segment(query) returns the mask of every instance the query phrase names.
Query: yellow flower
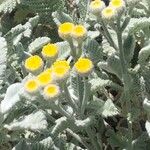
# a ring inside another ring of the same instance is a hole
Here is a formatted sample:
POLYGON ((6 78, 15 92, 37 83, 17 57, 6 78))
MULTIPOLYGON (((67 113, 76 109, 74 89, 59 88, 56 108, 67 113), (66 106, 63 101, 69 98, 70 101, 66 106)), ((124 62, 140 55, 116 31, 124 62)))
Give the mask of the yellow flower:
POLYGON ((70 66, 68 62, 64 60, 59 60, 55 62, 52 66, 52 73, 55 80, 61 80, 66 78, 69 74, 70 66))
POLYGON ((74 67, 76 72, 80 74, 81 76, 85 76, 89 74, 92 70, 93 68, 93 64, 91 60, 87 58, 79 58, 77 62, 75 63, 74 67))
POLYGON ((43 61, 42 60, 39 56, 35 55, 36 56, 32 56, 26 59, 25 63, 25 67, 28 71, 33 73, 38 71, 42 69, 43 65, 43 61))
POLYGON ((82 25, 77 25, 73 28, 72 32, 72 36, 76 39, 83 39, 85 36, 86 38, 87 32, 86 28, 82 25))
POLYGON ((41 73, 37 76, 37 80, 40 86, 44 86, 52 82, 53 81, 52 77, 52 73, 51 73, 47 70, 41 73))
POLYGON ((64 39, 66 39, 70 38, 71 33, 74 27, 74 24, 69 22, 64 22, 66 23, 61 24, 58 29, 59 36, 64 39))
POLYGON ((89 6, 89 8, 92 14, 93 13, 95 15, 100 15, 100 13, 105 7, 105 3, 103 1, 99 0, 95 0, 91 2, 89 6))
POLYGON ((58 46, 55 44, 48 44, 44 46, 42 50, 42 53, 43 57, 47 59, 52 58, 56 58, 58 54, 58 46))
POLYGON ((39 85, 36 79, 30 79, 27 81, 26 82, 24 86, 26 92, 27 91, 29 93, 36 93, 38 90, 39 89, 39 85))
POLYGON ((103 8, 102 14, 102 18, 108 20, 113 20, 111 19, 115 18, 116 14, 116 12, 114 8, 109 6, 107 7, 104 9, 103 8))
POLYGON ((53 66, 56 66, 54 67, 59 66, 60 66, 60 65, 64 67, 66 67, 70 69, 69 63, 65 60, 58 60, 54 62, 53 66))
POLYGON ((110 5, 109 3, 110 6, 115 8, 115 9, 120 11, 121 10, 125 7, 125 3, 124 0, 111 0, 110 5))
POLYGON ((60 93, 60 88, 55 84, 50 84, 46 86, 43 91, 43 95, 46 100, 53 99, 58 97, 60 93))

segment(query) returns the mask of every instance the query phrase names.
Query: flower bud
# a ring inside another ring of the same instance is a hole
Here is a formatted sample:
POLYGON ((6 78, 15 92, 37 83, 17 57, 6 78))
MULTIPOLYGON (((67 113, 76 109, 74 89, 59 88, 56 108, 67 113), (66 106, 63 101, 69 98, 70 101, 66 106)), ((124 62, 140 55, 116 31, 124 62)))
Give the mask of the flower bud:
POLYGON ((124 0, 111 0, 110 4, 108 5, 114 8, 117 12, 119 12, 123 11, 125 7, 125 3, 124 0))
POLYGON ((102 14, 102 18, 107 21, 109 21, 113 20, 116 16, 116 12, 114 8, 109 6, 107 7, 104 9, 103 8, 102 14))
POLYGON ((106 7, 104 2, 100 0, 95 0, 91 2, 89 6, 89 9, 91 13, 97 16, 99 16, 102 10, 106 7))

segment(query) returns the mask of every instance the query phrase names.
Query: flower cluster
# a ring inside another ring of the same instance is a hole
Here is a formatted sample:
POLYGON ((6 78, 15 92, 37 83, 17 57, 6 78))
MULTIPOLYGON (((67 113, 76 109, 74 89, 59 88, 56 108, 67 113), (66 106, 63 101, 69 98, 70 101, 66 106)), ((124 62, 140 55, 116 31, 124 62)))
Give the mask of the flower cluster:
MULTIPOLYGON (((27 80, 25 84, 24 85, 25 90, 30 94, 34 94, 38 92, 42 92, 41 94, 46 100, 51 99, 57 98, 60 94, 61 91, 59 86, 62 82, 66 82, 66 80, 69 76, 69 71, 70 73, 71 68, 69 64, 66 60, 56 60, 51 66, 51 67, 46 69, 31 79, 27 80)), ((88 76, 92 70, 93 68, 93 64, 91 60, 87 58, 79 58, 77 62, 74 65, 72 70, 82 76, 88 76)), ((32 56, 25 61, 27 61, 32 60, 33 62, 31 63, 34 63, 34 57, 36 56, 32 56)), ((36 66, 35 68, 39 69, 39 64, 37 63, 33 64, 36 66)), ((39 58, 41 59, 40 56, 39 58)), ((28 67, 27 70, 28 72, 28 67)), ((26 62, 25 63, 26 65, 26 62)))
POLYGON ((111 20, 115 18, 118 14, 118 13, 122 12, 123 8, 124 10, 125 4, 124 0, 111 0, 109 4, 110 5, 106 7, 103 1, 101 0, 95 0, 91 2, 89 6, 89 8, 90 12, 98 17, 100 16, 104 19, 107 20, 111 20))
MULTIPOLYGON (((93 64, 91 60, 87 58, 79 58, 74 64, 72 68, 71 67, 67 60, 61 60, 57 59, 57 58, 59 51, 57 44, 53 44, 49 43, 43 47, 41 53, 44 60, 40 57, 36 55, 30 57, 25 60, 25 66, 26 70, 32 74, 33 78, 26 81, 25 85, 24 86, 25 90, 30 94, 36 93, 37 92, 41 93, 45 100, 57 98, 60 94, 61 92, 61 88, 60 88, 62 83, 67 81, 68 78, 71 70, 74 71, 81 76, 88 76, 91 72, 93 68, 93 64), (45 62, 48 62, 46 61, 51 62, 49 66, 47 66, 45 62)), ((82 25, 73 25, 75 24, 69 22, 65 22, 59 26, 58 31, 60 37, 66 40, 70 38, 76 39, 77 40, 81 40, 85 38, 87 34, 87 32, 86 28, 82 25)))
POLYGON ((59 26, 58 32, 60 37, 65 40, 69 40, 69 39, 73 38, 77 40, 81 40, 85 38, 87 34, 87 29, 82 25, 73 25, 75 24, 68 22, 66 22, 64 23, 59 26))

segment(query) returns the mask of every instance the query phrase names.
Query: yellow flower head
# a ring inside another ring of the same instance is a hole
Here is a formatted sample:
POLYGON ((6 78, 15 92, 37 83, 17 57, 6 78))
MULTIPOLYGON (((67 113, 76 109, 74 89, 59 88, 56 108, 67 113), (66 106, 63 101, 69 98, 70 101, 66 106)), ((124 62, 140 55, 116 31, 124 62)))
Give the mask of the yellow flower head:
POLYGON ((25 63, 25 67, 29 72, 33 72, 32 73, 42 69, 43 65, 43 61, 42 60, 39 56, 35 55, 36 56, 32 56, 26 59, 25 63))
POLYGON ((44 46, 42 50, 42 53, 43 57, 47 59, 52 58, 56 58, 58 54, 58 46, 55 44, 48 44, 44 46))
POLYGON ((55 84, 50 84, 46 86, 43 91, 43 95, 46 100, 53 99, 58 97, 60 93, 60 88, 55 84))
POLYGON ((77 38, 81 39, 85 37, 86 37, 87 33, 87 32, 86 28, 82 25, 77 25, 73 28, 72 33, 72 35, 75 39, 79 39, 77 38))
POLYGON ((85 76, 89 74, 92 70, 93 68, 93 64, 91 60, 87 58, 79 58, 77 62, 75 63, 74 67, 76 72, 83 76, 85 76))
POLYGON ((64 22, 66 23, 61 24, 58 29, 59 36, 64 39, 70 38, 71 33, 74 27, 74 24, 69 22, 64 22))
POLYGON ((109 6, 105 8, 102 12, 102 18, 108 20, 113 20, 111 19, 115 18, 116 14, 116 12, 114 8, 109 6))
POLYGON ((51 73, 47 70, 41 73, 37 76, 37 80, 40 86, 44 86, 52 82, 53 81, 52 77, 52 73, 51 73))
POLYGON ((57 80, 65 79, 69 74, 70 66, 68 62, 64 60, 60 60, 56 61, 52 66, 52 69, 53 77, 57 80))
POLYGON ((27 91, 29 93, 36 93, 38 90, 39 89, 39 85, 36 79, 30 79, 27 81, 26 82, 24 86, 26 92, 27 91))
POLYGON ((95 0, 91 2, 89 6, 89 8, 92 14, 93 13, 95 15, 99 15, 101 11, 105 8, 105 3, 103 1, 99 0, 95 0))
POLYGON ((115 8, 117 10, 121 10, 125 7, 125 3, 124 0, 111 0, 110 5, 109 3, 110 6, 115 8))

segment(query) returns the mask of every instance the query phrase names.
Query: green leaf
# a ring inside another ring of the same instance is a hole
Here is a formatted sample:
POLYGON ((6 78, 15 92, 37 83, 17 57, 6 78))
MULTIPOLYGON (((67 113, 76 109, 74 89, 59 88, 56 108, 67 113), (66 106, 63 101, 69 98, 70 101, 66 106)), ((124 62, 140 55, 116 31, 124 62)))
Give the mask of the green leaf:
POLYGON ((104 61, 98 63, 98 66, 102 69, 106 70, 106 71, 116 75, 118 78, 122 79, 121 66, 120 60, 118 56, 114 54, 113 54, 109 56, 106 62, 104 61))
POLYGON ((17 5, 18 4, 20 3, 20 0, 4 0, 0 5, 0 12, 4 12, 5 13, 9 12, 9 13, 13 11, 13 10, 17 5))
POLYGON ((57 42, 56 45, 58 46, 59 50, 58 59, 61 59, 62 60, 67 58, 70 54, 70 52, 71 50, 69 45, 68 42, 57 42))
POLYGON ((128 25, 126 29, 126 32, 130 34, 133 34, 138 31, 146 27, 149 27, 150 25, 150 18, 142 17, 138 18, 133 18, 131 19, 129 24, 128 25))
POLYGON ((91 89, 94 93, 95 92, 99 90, 103 90, 103 88, 105 88, 107 86, 112 87, 117 90, 122 88, 117 84, 113 82, 110 80, 105 80, 100 78, 96 78, 91 80, 90 81, 91 85, 91 89))
POLYGON ((20 83, 14 83, 16 84, 11 84, 13 85, 9 86, 6 92, 6 94, 4 100, 2 100, 1 105, 1 112, 4 113, 5 113, 12 109, 12 106, 13 108, 15 104, 19 101, 20 101, 19 93, 22 89, 22 84, 20 83))
POLYGON ((66 117, 62 117, 60 118, 55 121, 56 123, 56 124, 52 130, 51 133, 56 136, 58 136, 59 132, 60 133, 68 127, 68 125, 69 125, 66 117))
POLYGON ((55 138, 50 136, 46 138, 41 141, 31 145, 32 149, 33 150, 60 150, 60 148, 63 150, 64 150, 63 145, 59 145, 61 146, 57 145, 59 146, 55 145, 56 142, 60 143, 59 142, 61 143, 61 140, 59 138, 55 138))
POLYGON ((3 80, 5 75, 6 68, 7 64, 6 66, 7 58, 7 45, 6 40, 2 37, 0 37, 0 55, 1 53, 0 58, 0 80, 3 80))
POLYGON ((139 53, 138 60, 139 58, 138 62, 141 64, 145 64, 146 62, 146 60, 147 62, 150 55, 150 44, 146 46, 141 49, 139 53))
POLYGON ((149 140, 149 136, 148 138, 147 133, 146 135, 144 131, 142 134, 143 135, 140 135, 137 139, 133 140, 132 144, 133 142, 133 150, 147 150, 147 141, 149 140))
POLYGON ((103 107, 101 107, 103 108, 99 110, 101 111, 103 117, 107 117, 114 116, 119 114, 119 111, 117 107, 116 107, 111 99, 108 99, 105 103, 103 107))
POLYGON ((114 148, 114 149, 118 147, 122 149, 126 148, 127 143, 126 142, 126 138, 125 140, 123 136, 116 133, 112 130, 108 130, 106 134, 109 138, 108 139, 109 144, 114 148))
POLYGON ((145 127, 148 135, 150 138, 150 122, 147 120, 145 124, 145 127))
POLYGON ((32 150, 30 146, 23 140, 24 141, 20 141, 12 150, 32 150))
POLYGON ((52 15, 53 19, 57 26, 58 25, 59 26, 61 24, 67 22, 73 22, 72 18, 67 14, 61 11, 56 11, 52 13, 52 15))
POLYGON ((48 125, 45 114, 42 110, 38 110, 40 111, 34 112, 32 114, 25 116, 24 116, 17 120, 15 120, 11 123, 9 125, 5 125, 5 129, 6 128, 9 130, 23 130, 21 129, 27 130, 31 130, 35 131, 44 130, 46 129, 48 125))
POLYGON ((86 42, 85 40, 84 49, 83 50, 87 53, 88 57, 95 63, 97 63, 101 60, 102 60, 103 55, 102 50, 102 49, 96 40, 89 38, 87 38, 86 42))
POLYGON ((81 20, 85 20, 86 18, 88 5, 88 1, 86 0, 79 0, 77 4, 79 11, 80 18, 81 20))
POLYGON ((127 34, 129 35, 125 38, 123 46, 124 53, 126 61, 129 63, 133 57, 135 46, 136 43, 134 35, 127 34))

